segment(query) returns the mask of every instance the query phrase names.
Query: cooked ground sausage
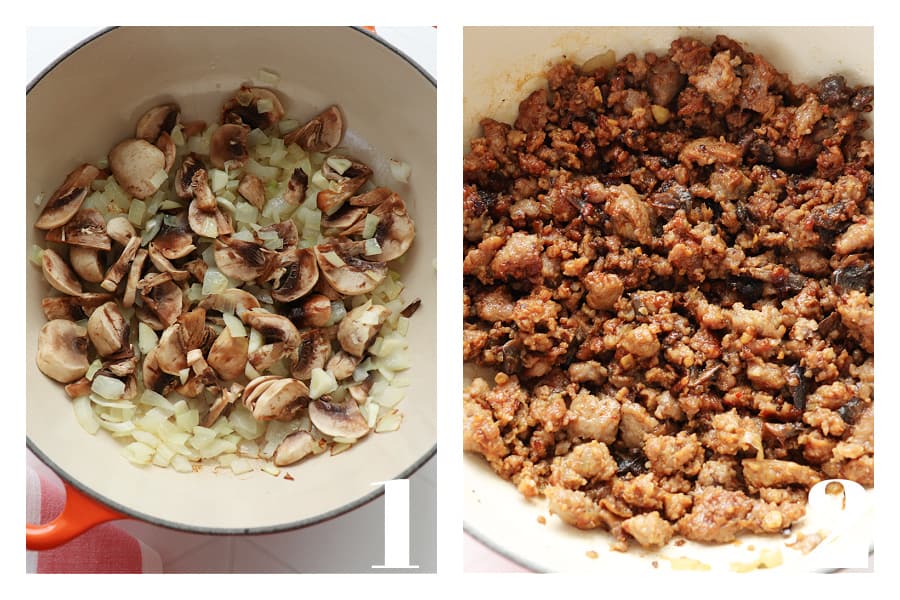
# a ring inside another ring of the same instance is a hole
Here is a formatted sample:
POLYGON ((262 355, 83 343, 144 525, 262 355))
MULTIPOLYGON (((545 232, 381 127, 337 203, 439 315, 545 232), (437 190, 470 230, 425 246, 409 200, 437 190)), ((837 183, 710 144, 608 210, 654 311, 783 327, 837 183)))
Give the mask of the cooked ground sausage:
POLYGON ((778 533, 804 515, 806 490, 823 478, 843 477, 871 486, 874 480, 874 155, 865 113, 872 110, 873 87, 855 87, 838 74, 825 77, 816 85, 794 84, 765 59, 721 35, 711 44, 687 37, 673 41, 666 56, 630 54, 611 67, 585 72, 566 60, 547 70, 548 86, 524 98, 512 126, 486 117, 464 160, 464 360, 498 371, 495 383, 476 378, 464 392, 464 449, 480 454, 526 496, 546 495, 551 511, 578 528, 608 528, 622 548, 631 540, 655 549, 677 535, 703 542, 728 542, 743 533, 778 533))

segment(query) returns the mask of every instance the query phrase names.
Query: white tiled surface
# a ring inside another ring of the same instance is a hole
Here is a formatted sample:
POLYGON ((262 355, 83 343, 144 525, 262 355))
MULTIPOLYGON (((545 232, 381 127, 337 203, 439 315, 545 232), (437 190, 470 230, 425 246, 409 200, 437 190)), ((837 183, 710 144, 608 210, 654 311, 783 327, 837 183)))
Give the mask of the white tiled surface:
MULTIPOLYGON (((137 521, 122 521, 118 526, 135 536, 160 555, 165 573, 338 573, 393 572, 387 569, 371 569, 384 561, 384 497, 380 497, 336 519, 294 531, 259 536, 211 536, 180 532, 137 521)), ((415 572, 436 573, 436 456, 410 477, 410 563, 419 567, 415 572)), ((98 27, 53 28, 28 28, 27 40, 26 83, 72 46, 97 31, 98 27)), ((436 76, 436 31, 432 28, 378 27, 378 33, 436 76)))

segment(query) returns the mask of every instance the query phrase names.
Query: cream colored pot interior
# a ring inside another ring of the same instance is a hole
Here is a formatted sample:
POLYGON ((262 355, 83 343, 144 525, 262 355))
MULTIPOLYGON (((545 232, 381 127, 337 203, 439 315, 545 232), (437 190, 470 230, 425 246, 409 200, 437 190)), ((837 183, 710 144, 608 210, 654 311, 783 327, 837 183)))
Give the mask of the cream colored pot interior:
MULTIPOLYGON (((549 65, 565 57, 579 64, 610 49, 620 58, 631 51, 640 55, 651 50, 664 55, 672 39, 688 34, 711 43, 717 33, 725 34, 743 44, 749 51, 760 53, 794 81, 812 84, 833 73, 843 74, 851 85, 873 84, 873 33, 871 28, 845 28, 781 27, 753 28, 731 27, 713 28, 681 27, 639 28, 547 28, 465 28, 464 37, 464 152, 471 138, 480 135, 479 120, 487 116, 510 124, 515 120, 519 102, 534 90, 547 84, 542 74, 549 65)), ((521 563, 537 570, 561 571, 638 570, 651 573, 650 561, 656 561, 659 569, 708 567, 729 572, 733 563, 750 563, 764 547, 782 552, 783 568, 812 568, 812 561, 785 547, 779 538, 745 538, 740 545, 709 546, 693 543, 652 553, 636 548, 628 553, 610 552, 608 535, 601 531, 579 531, 548 515, 545 501, 527 501, 512 484, 499 478, 480 457, 467 454, 464 459, 464 512, 467 529, 485 543, 521 563), (539 523, 538 516, 546 518, 546 524, 539 523)), ((868 549, 872 533, 871 493, 859 511, 853 539, 868 549)), ((805 524, 812 532, 817 525, 810 517, 805 524)))
POLYGON ((348 28, 118 28, 83 45, 44 75, 27 95, 27 249, 44 239, 32 226, 40 210, 32 200, 42 191, 48 197, 77 164, 98 161, 119 140, 132 136, 137 118, 148 108, 166 101, 179 102, 185 119, 217 120, 220 104, 245 81, 253 81, 262 67, 281 75, 276 87, 289 118, 308 119, 330 104, 339 104, 349 127, 341 145, 351 155, 374 167, 374 182, 391 187, 403 196, 416 223, 417 237, 400 270, 407 285, 406 299, 422 298, 421 307, 412 319, 409 338, 414 364, 407 374, 411 384, 400 407, 405 417, 398 432, 371 435, 338 456, 321 455, 288 468, 294 481, 258 472, 237 477, 228 471, 181 474, 169 469, 135 467, 120 455, 119 444, 102 431, 93 437, 79 427, 63 388, 40 373, 35 364, 37 334, 44 321, 39 302, 52 291, 32 264, 27 270, 27 321, 24 359, 27 379, 27 435, 31 447, 65 477, 90 494, 136 516, 176 527, 224 532, 263 531, 302 525, 343 511, 379 493, 373 483, 407 475, 433 454, 436 440, 435 371, 435 293, 436 87, 417 67, 367 33, 348 28), (401 158, 413 167, 408 185, 392 179, 388 160, 401 158))

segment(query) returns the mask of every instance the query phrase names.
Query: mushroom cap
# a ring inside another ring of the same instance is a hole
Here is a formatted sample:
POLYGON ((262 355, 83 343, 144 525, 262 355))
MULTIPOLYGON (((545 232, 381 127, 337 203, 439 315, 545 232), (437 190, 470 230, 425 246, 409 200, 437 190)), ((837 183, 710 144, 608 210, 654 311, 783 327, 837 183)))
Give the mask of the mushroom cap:
POLYGON ((164 156, 164 169, 166 173, 169 173, 175 162, 177 153, 177 148, 173 140, 169 134, 165 132, 162 132, 156 142, 156 147, 162 151, 164 156))
POLYGON ((216 239, 214 254, 216 263, 220 271, 228 277, 237 280, 246 282, 255 280, 265 274, 270 269, 276 253, 267 249, 255 242, 246 241, 226 236, 216 239))
POLYGON ((352 355, 361 358, 374 339, 383 323, 392 312, 387 307, 368 302, 350 310, 338 325, 337 338, 343 350, 352 355))
POLYGON ((259 233, 275 231, 283 243, 282 250, 284 250, 297 245, 299 241, 299 235, 295 224, 293 220, 287 220, 264 226, 259 229, 259 233))
POLYGON ((148 256, 147 250, 140 248, 136 253, 129 270, 128 276, 122 298, 122 306, 126 308, 133 306, 136 298, 138 283, 140 282, 143 266, 148 256))
MULTIPOLYGON (((352 159, 347 159, 351 161, 350 167, 340 174, 333 170, 327 160, 322 167, 322 172, 325 177, 332 182, 332 187, 319 192, 316 199, 318 208, 326 215, 333 215, 368 179, 372 173, 372 169, 366 165, 352 159)), ((333 157, 337 158, 348 158, 346 157, 333 157)))
POLYGON ((262 334, 266 344, 283 343, 289 351, 298 347, 301 342, 301 336, 298 330, 288 318, 281 315, 259 310, 242 312, 241 318, 244 323, 262 334))
POLYGON ((141 292, 141 296, 145 307, 151 311, 159 320, 163 327, 167 327, 173 324, 182 313, 183 309, 183 294, 181 288, 172 281, 167 281, 141 292))
POLYGON ((176 172, 174 188, 177 196, 182 199, 186 200, 193 197, 193 185, 194 177, 199 170, 205 170, 201 157, 193 152, 184 157, 181 165, 176 172))
POLYGON ((327 108, 308 122, 285 135, 284 139, 286 146, 296 142, 304 150, 316 152, 329 152, 339 144, 343 134, 343 117, 338 107, 333 105, 327 108))
POLYGON ((360 295, 370 292, 382 282, 387 275, 388 271, 387 263, 365 260, 358 257, 356 245, 345 243, 325 243, 313 248, 318 262, 321 274, 327 282, 335 291, 348 296, 360 295), (338 258, 335 265, 329 258, 338 258))
POLYGON ((137 122, 135 134, 136 138, 145 140, 151 143, 155 143, 162 133, 170 133, 180 121, 180 109, 178 105, 174 103, 168 103, 153 107, 146 112, 137 122))
POLYGON ((107 271, 104 279, 100 284, 102 288, 110 292, 114 292, 122 279, 129 270, 129 268, 140 246, 140 238, 136 236, 129 239, 122 252, 113 264, 107 271))
POLYGON ((87 317, 99 306, 113 298, 113 294, 85 292, 79 296, 56 296, 43 298, 41 302, 43 314, 47 320, 62 319, 78 321, 87 317))
POLYGON ((332 353, 331 343, 320 329, 311 329, 301 333, 301 341, 295 352, 291 356, 291 375, 295 378, 301 380, 310 380, 313 368, 324 368, 332 353))
POLYGON ((257 388, 257 393, 253 395, 252 407, 248 406, 257 420, 290 420, 302 410, 302 401, 309 398, 309 390, 305 383, 292 378, 277 378, 257 388))
POLYGON ((393 194, 371 212, 379 218, 374 236, 382 250, 380 253, 367 257, 373 260, 386 262, 396 259, 405 253, 411 245, 415 236, 415 227, 414 222, 408 214, 405 204, 398 194, 393 194))
POLYGON ((178 377, 163 372, 159 367, 157 360, 158 346, 152 349, 144 358, 142 365, 142 378, 145 388, 150 389, 165 396, 178 382, 178 377))
POLYGON ((182 211, 176 214, 174 219, 165 219, 159 231, 150 244, 156 248, 167 260, 174 260, 183 258, 197 248, 193 243, 193 238, 189 225, 186 211, 182 211))
POLYGON ((102 305, 92 312, 87 324, 87 333, 92 344, 100 356, 107 357, 117 353, 127 347, 130 328, 115 301, 111 301, 102 305))
POLYGON ((248 356, 249 341, 247 336, 239 337, 232 336, 229 328, 224 327, 210 348, 207 358, 209 364, 223 381, 232 381, 238 379, 244 374, 248 356))
POLYGON ((200 201, 196 199, 191 201, 188 211, 188 220, 191 230, 200 237, 211 238, 217 238, 222 232, 221 221, 223 217, 217 207, 210 211, 204 210, 200 208, 200 201))
POLYGON ((110 238, 123 246, 127 245, 131 238, 136 237, 136 230, 127 217, 121 216, 110 218, 106 225, 106 232, 110 238))
POLYGON ((71 383, 84 376, 89 366, 87 354, 88 342, 86 329, 72 321, 64 319, 55 319, 48 322, 41 328, 38 338, 38 347, 36 360, 38 368, 47 376, 61 383, 71 383))
POLYGON ((42 210, 41 214, 34 225, 37 229, 48 230, 63 226, 78 212, 82 205, 92 182, 101 174, 97 168, 88 164, 83 164, 68 174, 62 185, 56 190, 42 210))
POLYGON ((300 326, 315 327, 323 327, 327 325, 331 318, 332 311, 331 300, 326 296, 317 293, 311 295, 305 299, 298 305, 292 306, 289 310, 289 318, 294 322, 300 326))
POLYGON ((206 312, 203 307, 181 314, 175 322, 164 330, 156 347, 157 351, 156 359, 160 369, 164 372, 173 375, 179 375, 181 371, 189 366, 187 356, 190 351, 200 348, 204 343, 206 336, 205 318, 206 312))
MULTIPOLYGON (((355 225, 363 223, 368 211, 366 207, 345 206, 331 216, 325 216, 321 221, 322 232, 327 236, 336 236, 347 235, 349 229, 355 225)), ((358 229, 362 230, 360 225, 358 229)))
POLYGON ((244 290, 237 288, 230 288, 217 294, 212 294, 204 298, 199 304, 199 306, 208 310, 211 309, 216 311, 233 313, 240 318, 244 312, 260 306, 259 300, 252 294, 244 290))
POLYGON ((276 466, 287 466, 298 462, 303 458, 313 452, 316 442, 310 433, 304 430, 300 430, 287 435, 277 447, 273 456, 273 461, 276 466))
POLYGON ((318 281, 319 271, 315 254, 311 249, 292 248, 286 251, 279 253, 280 269, 283 269, 283 273, 272 290, 272 298, 280 302, 290 302, 298 299, 310 292, 318 281))
POLYGON ((349 377, 353 374, 361 359, 342 350, 340 350, 331 357, 324 369, 333 375, 338 382, 349 377))
POLYGON ((77 246, 105 250, 110 250, 111 246, 110 238, 106 230, 106 222, 102 214, 94 208, 82 208, 64 225, 60 228, 49 230, 44 238, 48 241, 65 243, 71 246, 77 246))
POLYGON ((308 175, 300 168, 296 168, 292 173, 290 180, 289 178, 287 189, 284 195, 284 200, 290 204, 294 205, 298 205, 304 201, 308 184, 308 175))
POLYGON ((247 139, 251 128, 238 124, 228 123, 217 128, 211 136, 209 158, 213 166, 223 169, 227 166, 234 168, 243 166, 249 158, 247 139))
POLYGON ((356 402, 351 400, 340 403, 335 403, 322 399, 318 399, 309 404, 308 411, 310 419, 314 426, 325 435, 356 439, 365 435, 369 430, 366 420, 361 413, 356 402))
POLYGON ((139 199, 145 199, 152 195, 159 189, 159 185, 154 184, 151 180, 158 172, 165 170, 165 156, 162 150, 145 140, 141 139, 126 139, 115 146, 108 155, 109 167, 120 186, 131 195, 139 199))
POLYGON ((69 250, 69 260, 72 268, 79 277, 87 282, 94 283, 98 283, 102 282, 105 276, 105 265, 100 256, 100 251, 93 248, 77 246, 72 246, 69 250))
POLYGON ((384 187, 378 187, 374 189, 352 197, 347 201, 351 206, 362 207, 369 207, 376 206, 382 202, 394 193, 390 188, 384 187))
POLYGON ((54 249, 48 248, 42 252, 41 258, 43 274, 45 278, 52 287, 68 295, 75 296, 81 295, 82 291, 82 286, 76 275, 63 258, 54 249))
POLYGON ((231 99, 223 105, 221 123, 242 124, 252 129, 256 128, 265 130, 276 124, 284 115, 284 109, 277 95, 271 90, 259 87, 242 86, 231 99), (259 100, 265 100, 271 102, 271 110, 262 113, 258 108, 259 100))
POLYGON ((245 173, 241 179, 237 191, 242 196, 251 204, 258 209, 262 210, 266 201, 264 184, 259 177, 251 173, 245 173))

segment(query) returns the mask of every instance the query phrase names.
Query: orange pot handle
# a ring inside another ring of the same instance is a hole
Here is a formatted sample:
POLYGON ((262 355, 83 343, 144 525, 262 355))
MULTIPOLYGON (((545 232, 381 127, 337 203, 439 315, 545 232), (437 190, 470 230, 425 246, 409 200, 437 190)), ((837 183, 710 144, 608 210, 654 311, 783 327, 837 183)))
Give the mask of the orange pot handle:
POLYGON ((67 483, 64 483, 66 494, 66 502, 61 514, 48 523, 39 525, 26 524, 26 549, 31 550, 48 550, 59 546, 73 539, 93 527, 108 521, 127 518, 128 517, 91 498, 67 483))

